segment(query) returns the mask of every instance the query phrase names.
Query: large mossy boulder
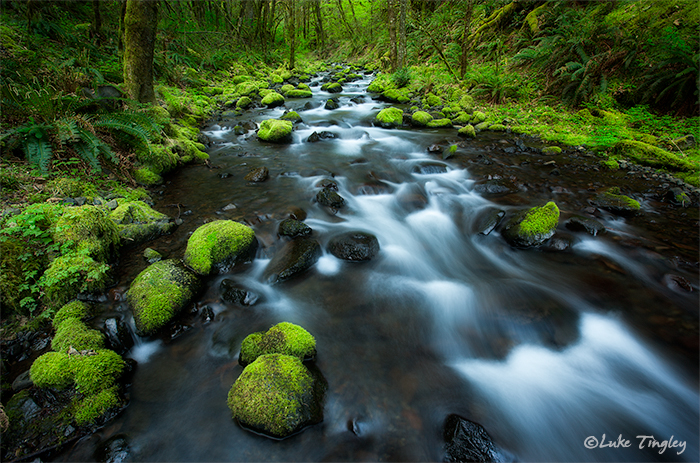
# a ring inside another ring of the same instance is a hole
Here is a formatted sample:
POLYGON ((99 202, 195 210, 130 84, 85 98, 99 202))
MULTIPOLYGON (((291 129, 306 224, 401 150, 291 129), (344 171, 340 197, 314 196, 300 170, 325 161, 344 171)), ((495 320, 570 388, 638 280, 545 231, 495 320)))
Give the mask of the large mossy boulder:
POLYGON ((122 203, 108 215, 117 224, 123 244, 139 244, 157 237, 171 232, 176 228, 176 224, 170 220, 168 216, 153 209, 148 205, 141 201, 133 201, 122 203))
POLYGON ((316 342, 314 337, 310 333, 300 326, 287 322, 282 322, 275 325, 265 332, 257 332, 249 335, 242 341, 239 363, 244 366, 256 360, 259 356, 269 354, 283 354, 297 357, 302 361, 314 358, 316 354, 316 342))
POLYGON ((268 264, 264 272, 264 279, 270 283, 275 283, 287 280, 305 271, 314 265, 321 256, 322 253, 320 245, 317 241, 306 238, 298 238, 287 243, 279 250, 268 264))
POLYGON ((118 227, 109 217, 105 210, 96 206, 85 205, 79 207, 67 208, 60 218, 58 219, 54 228, 54 240, 58 243, 73 247, 79 253, 85 254, 101 262, 108 262, 116 255, 120 242, 120 237, 118 227))
POLYGON ((343 88, 342 87, 339 83, 335 82, 331 82, 324 84, 321 86, 321 90, 324 91, 331 93, 338 93, 342 92, 343 88))
POLYGON ((197 273, 201 275, 207 275, 218 269, 224 269, 237 263, 253 258, 253 253, 257 247, 257 242, 254 231, 249 227, 231 220, 219 220, 200 226, 191 236, 188 240, 187 247, 185 251, 184 262, 197 273))
POLYGON ((329 241, 328 248, 329 252, 338 258, 349 261, 354 261, 358 262, 370 260, 379 252, 379 242, 375 235, 360 231, 350 231, 334 237, 329 241))
POLYGON ((245 368, 228 393, 227 403, 232 413, 232 417, 244 427, 275 438, 282 438, 292 435, 309 425, 321 422, 323 418, 323 401, 326 385, 324 381, 316 377, 304 366, 299 358, 282 354, 268 354, 259 357, 245 368))
POLYGON ((283 95, 273 91, 267 94, 261 101, 262 104, 272 108, 283 105, 285 100, 283 95))
POLYGON ((136 327, 139 332, 144 335, 153 334, 172 320, 198 293, 201 284, 197 275, 187 269, 178 261, 170 259, 157 262, 149 266, 134 279, 127 293, 127 300, 132 310, 136 327))
POLYGON ((511 218, 506 224, 503 231, 503 236, 511 245, 519 247, 525 247, 538 246, 553 236, 559 220, 559 210, 556 204, 550 201, 543 206, 533 208, 518 214, 511 218))
POLYGON ((675 154, 665 150, 643 142, 634 140, 624 140, 619 142, 615 145, 614 150, 617 154, 628 157, 641 164, 656 167, 664 167, 671 170, 682 171, 690 171, 697 170, 698 166, 686 159, 682 158, 675 154))
POLYGON ((260 140, 273 143, 288 143, 292 141, 292 135, 293 123, 290 121, 274 119, 269 119, 262 122, 258 131, 258 136, 260 140))
POLYGON ((599 207, 617 215, 624 216, 633 216, 638 214, 641 209, 640 203, 634 199, 620 193, 620 189, 617 187, 613 187, 606 191, 597 195, 593 200, 593 203, 599 207))
POLYGON ((423 127, 428 126, 426 125, 434 119, 428 112, 424 111, 417 111, 411 115, 411 125, 418 127, 423 127))
POLYGON ((386 128, 393 128, 401 125, 403 121, 403 111, 397 108, 390 107, 383 109, 378 113, 376 117, 376 121, 381 127, 386 128))

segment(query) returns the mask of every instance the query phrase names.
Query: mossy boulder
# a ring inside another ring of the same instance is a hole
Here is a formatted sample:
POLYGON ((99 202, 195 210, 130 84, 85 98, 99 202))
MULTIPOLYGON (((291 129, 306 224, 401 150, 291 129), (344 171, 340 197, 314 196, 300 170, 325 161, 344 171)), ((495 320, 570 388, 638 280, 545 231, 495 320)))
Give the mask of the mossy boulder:
POLYGON ((176 228, 176 224, 166 215, 156 211, 143 201, 132 201, 128 202, 121 202, 117 208, 110 212, 109 217, 117 224, 123 244, 139 244, 157 237, 171 232, 176 228))
POLYGON ((241 96, 236 103, 236 108, 240 110, 245 109, 246 109, 252 105, 252 101, 250 97, 246 96, 241 96))
POLYGON ((478 124, 482 123, 487 120, 486 119, 486 114, 480 111, 474 111, 470 122, 473 124, 478 124))
POLYGON ((59 309, 52 321, 52 326, 57 330, 63 321, 72 318, 82 320, 88 318, 91 314, 91 307, 87 303, 77 300, 68 303, 59 309))
POLYGON ((562 153, 562 149, 560 147, 556 146, 547 146, 542 149, 542 154, 547 155, 555 155, 560 154, 562 153))
POLYGON ((485 121, 475 125, 474 127, 476 131, 482 131, 486 130, 491 126, 491 122, 487 121, 485 121))
POLYGON ((30 370, 30 377, 35 386, 42 388, 54 388, 59 390, 64 389, 71 385, 73 381, 74 372, 70 357, 66 352, 47 352, 35 360, 32 364, 30 370))
POLYGON ((471 116, 464 111, 458 111, 456 115, 457 116, 451 117, 451 118, 453 125, 458 125, 463 126, 469 124, 471 120, 471 116))
POLYGON ((197 273, 201 275, 207 275, 218 269, 223 269, 242 261, 250 259, 257 246, 257 242, 254 231, 249 227, 231 220, 220 220, 208 223, 199 227, 189 238, 185 252, 184 262, 197 273))
POLYGON ((293 125, 291 121, 273 119, 269 119, 262 122, 258 131, 258 136, 260 140, 273 143, 288 143, 292 141, 292 133, 293 125))
POLYGON ((526 247, 537 246, 543 243, 554 235, 555 230, 558 224, 560 212, 556 204, 550 201, 543 206, 533 208, 518 214, 511 218, 506 224, 503 231, 503 236, 511 245, 519 247, 526 247))
POLYGON ((397 108, 390 107, 383 109, 378 113, 376 117, 376 121, 381 127, 386 128, 393 128, 401 125, 403 121, 403 111, 397 108))
POLYGON ((417 111, 411 115, 411 125, 418 127, 423 127, 428 126, 426 125, 434 119, 428 112, 422 111, 417 111))
POLYGON ((395 89, 388 89, 383 92, 382 91, 381 100, 391 103, 397 103, 402 104, 409 103, 410 99, 407 94, 403 90, 395 89))
POLYGON ((133 312, 136 328, 141 334, 148 335, 154 333, 172 320, 195 296, 198 292, 201 284, 197 275, 187 269, 178 261, 172 259, 160 261, 150 265, 134 279, 127 293, 127 300, 133 312))
POLYGON ((476 137, 476 133, 475 128, 470 124, 468 124, 458 130, 458 135, 463 137, 470 138, 474 138, 476 137))
POLYGON ((273 108, 284 104, 284 96, 278 93, 274 92, 269 92, 261 101, 262 104, 268 106, 269 108, 273 108))
POLYGON ((627 157, 641 164, 656 167, 663 167, 671 170, 680 171, 690 171, 697 170, 698 166, 690 161, 675 154, 665 150, 643 142, 634 140, 624 140, 619 142, 615 145, 614 150, 617 154, 627 157))
POLYGON ((324 84, 321 86, 321 90, 324 91, 331 93, 338 93, 342 92, 343 88, 342 87, 339 83, 335 82, 331 82, 324 84))
POLYGON ((313 94, 310 90, 306 89, 300 89, 294 89, 287 92, 286 95, 287 98, 311 98, 313 94))
POLYGON ((442 105, 442 99, 434 94, 433 93, 429 93, 426 98, 425 102, 429 107, 433 107, 437 106, 442 105))
POLYGON ((640 203, 634 199, 620 193, 620 189, 618 187, 614 187, 596 196, 593 200, 594 204, 614 214, 624 216, 633 216, 638 214, 641 209, 640 203))
POLYGON ((259 356, 269 354, 283 354, 298 357, 301 361, 312 359, 316 354, 316 342, 314 337, 310 333, 300 326, 287 322, 283 322, 271 327, 267 332, 258 332, 248 335, 242 342, 239 361, 242 365, 246 365, 256 360, 259 356))
POLYGON ((109 265, 99 262, 84 254, 74 252, 59 257, 53 260, 42 277, 41 281, 44 285, 45 301, 49 306, 57 308, 64 305, 81 294, 99 293, 104 291, 111 282, 109 265))
POLYGON ((67 353, 71 348, 77 351, 83 351, 100 349, 105 347, 104 337, 101 332, 90 328, 78 318, 68 318, 60 324, 52 341, 51 346, 54 351, 67 353))
POLYGON ((77 390, 86 395, 96 394, 101 390, 109 387, 115 383, 125 368, 125 364, 121 357, 113 351, 108 349, 100 349, 95 352, 85 355, 70 355, 71 359, 74 364, 74 368, 75 374, 74 379, 77 390))
POLYGON ((302 122, 302 119, 300 115, 295 111, 290 111, 283 114, 280 118, 281 120, 285 120, 293 122, 293 123, 302 122))
POLYGON ((323 398, 326 387, 325 382, 311 374, 297 357, 281 354, 268 354, 259 357, 245 368, 228 393, 227 403, 232 413, 232 417, 244 427, 275 438, 284 438, 297 432, 309 425, 321 422, 323 418, 323 398))
POLYGON ((435 119, 428 122, 427 126, 431 128, 447 128, 452 127, 452 121, 448 118, 443 118, 441 119, 435 119))
POLYGON ((280 93, 281 93, 285 95, 290 91, 294 90, 295 88, 293 85, 289 84, 284 84, 280 89, 280 93))
POLYGON ((488 129, 491 131, 496 131, 503 132, 507 131, 507 127, 503 124, 497 123, 496 124, 490 125, 488 129))
POLYGON ((69 246, 79 253, 85 254, 100 262, 108 262, 115 256, 120 244, 120 238, 117 226, 109 217, 105 210, 96 206, 87 205, 78 207, 67 208, 60 218, 56 222, 53 239, 58 243, 69 246))

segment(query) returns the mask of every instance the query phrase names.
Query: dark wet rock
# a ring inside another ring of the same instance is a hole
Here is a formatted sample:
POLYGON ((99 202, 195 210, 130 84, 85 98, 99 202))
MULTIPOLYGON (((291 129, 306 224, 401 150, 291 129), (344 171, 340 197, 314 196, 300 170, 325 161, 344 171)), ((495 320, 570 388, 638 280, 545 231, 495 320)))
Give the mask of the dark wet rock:
POLYGON ((251 121, 246 121, 241 123, 242 128, 246 130, 247 131, 252 131, 257 130, 258 127, 256 123, 251 121))
MULTIPOLYGON (((693 292, 693 287, 688 280, 681 276, 673 274, 665 274, 662 279, 663 284, 669 288, 677 292, 693 292)), ((14 383, 13 386, 14 389, 14 383)))
POLYGON ((121 318, 111 317, 104 321, 103 333, 105 337, 107 347, 121 356, 134 346, 133 338, 128 326, 121 318))
POLYGON ((318 134, 321 139, 336 139, 338 138, 338 134, 328 131, 323 131, 318 134))
POLYGON ((316 199, 318 203, 331 208, 335 209, 339 209, 344 206, 346 200, 335 191, 330 188, 324 188, 316 194, 316 199))
POLYGON ((267 167, 263 166, 255 169, 248 173, 244 178, 246 181, 259 183, 260 182, 264 182, 269 176, 269 171, 267 167))
POLYGON ((331 99, 327 100, 324 106, 324 109, 329 110, 334 110, 339 108, 340 106, 337 100, 335 99, 331 99))
POLYGON ((328 251, 336 257, 344 260, 353 261, 366 261, 372 259, 379 251, 379 243, 376 236, 362 231, 352 231, 332 238, 328 245, 328 251))
POLYGON ((306 238, 288 241, 282 248, 278 250, 273 258, 267 266, 264 272, 264 279, 271 283, 280 282, 291 278, 305 271, 314 265, 318 260, 322 253, 320 244, 314 240, 306 238))
POLYGON ((17 376, 13 382, 11 387, 13 391, 18 392, 22 390, 27 389, 34 385, 30 377, 29 370, 28 370, 23 373, 17 376))
POLYGON ((279 227, 278 232, 280 236, 295 237, 302 237, 311 235, 312 229, 308 225, 301 221, 292 219, 285 219, 280 223, 279 227))
POLYGON ((232 175, 231 174, 226 172, 224 173, 219 174, 219 178, 224 179, 228 178, 232 175))
POLYGON ((505 211, 494 208, 489 208, 488 210, 481 214, 474 224, 474 232, 484 235, 490 234, 501 222, 505 216, 505 211))
POLYGON ((663 200, 672 204, 676 205, 680 205, 684 207, 689 206, 692 202, 688 194, 681 188, 677 187, 673 187, 668 190, 663 196, 663 200))
POLYGON ((319 181, 314 185, 318 188, 327 188, 336 191, 338 191, 338 184, 334 180, 328 179, 323 179, 319 181))
POLYGON ((592 201, 595 205, 614 214, 622 216, 635 216, 641 211, 641 205, 637 201, 627 196, 620 194, 619 188, 615 187, 605 192, 598 194, 592 201))
POLYGON ((315 102, 309 101, 304 105, 302 109, 306 111, 309 110, 311 110, 319 107, 322 104, 319 102, 315 102))
POLYGON ((154 263, 163 259, 163 256, 157 251, 151 248, 146 248, 143 253, 143 256, 146 261, 150 264, 154 263))
POLYGON ((593 236, 595 236, 600 233, 605 233, 606 231, 605 226, 598 221, 592 218, 581 216, 576 215, 571 217, 565 224, 566 228, 573 231, 580 231, 585 232, 593 236))
POLYGON ((258 299, 257 295, 248 291, 236 284, 235 280, 225 279, 220 282, 219 288, 222 300, 234 304, 244 306, 253 305, 258 299))
POLYGON ((99 445, 94 454, 95 461, 103 463, 120 463, 134 461, 127 435, 119 434, 112 437, 99 445))
POLYGON ((295 206, 291 206, 287 211, 288 217, 295 220, 302 221, 306 219, 307 215, 307 214, 302 208, 295 206))
POLYGON ((497 195, 503 195, 510 194, 520 191, 510 180, 502 178, 498 179, 490 179, 478 184, 474 186, 474 191, 482 194, 497 195))
POLYGON ((427 150, 430 153, 440 153, 444 150, 443 149, 441 146, 437 144, 433 144, 428 147, 427 150))
POLYGON ((542 250, 552 252, 559 252, 564 251, 568 249, 572 246, 574 242, 574 238, 570 235, 562 233, 555 233, 555 235, 553 236, 542 245, 542 250))
POLYGON ((211 322, 215 320, 215 315, 214 311, 211 307, 207 306, 204 306, 200 311, 199 316, 202 323, 206 324, 211 322))
POLYGON ((559 215, 559 210, 557 206, 554 202, 549 202, 545 205, 517 213, 509 219, 503 227, 502 234, 506 241, 513 246, 520 247, 526 247, 539 246, 554 235, 558 223, 559 215))
POLYGON ((414 165, 412 169, 412 173, 427 174, 438 174, 447 172, 447 166, 443 164, 439 163, 432 163, 424 162, 420 164, 414 165))
POLYGON ((315 130, 307 139, 306 141, 312 143, 314 143, 320 141, 320 137, 318 133, 315 130))
POLYGON ((233 130, 234 134, 238 136, 246 134, 248 131, 243 127, 239 125, 237 125, 233 127, 233 130))
POLYGON ((445 455, 443 461, 450 462, 500 462, 507 461, 505 457, 496 447, 491 438, 483 427, 477 423, 465 419, 457 415, 452 414, 447 418, 444 425, 445 455))
POLYGON ((365 102, 365 98, 363 97, 354 97, 350 99, 351 102, 357 104, 361 104, 365 102))

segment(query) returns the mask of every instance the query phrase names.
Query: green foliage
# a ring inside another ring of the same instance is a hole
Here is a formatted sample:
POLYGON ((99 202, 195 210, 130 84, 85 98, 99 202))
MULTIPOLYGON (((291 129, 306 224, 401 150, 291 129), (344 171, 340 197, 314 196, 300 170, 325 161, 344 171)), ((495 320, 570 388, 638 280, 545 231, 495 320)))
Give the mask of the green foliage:
POLYGON ((104 209, 96 206, 85 205, 78 207, 66 208, 62 216, 56 220, 56 230, 53 237, 54 240, 69 249, 90 257, 101 262, 109 262, 114 256, 120 244, 119 231, 104 209))
POLYGON ((411 73, 409 67, 403 67, 398 69, 391 75, 391 79, 394 84, 396 88, 400 88, 408 86, 410 82, 411 78, 411 73))
POLYGON ((39 280, 39 285, 43 290, 44 302, 51 307, 60 307, 81 293, 91 293, 103 291, 111 280, 109 273, 110 267, 106 264, 97 262, 86 254, 74 252, 54 259, 39 280))

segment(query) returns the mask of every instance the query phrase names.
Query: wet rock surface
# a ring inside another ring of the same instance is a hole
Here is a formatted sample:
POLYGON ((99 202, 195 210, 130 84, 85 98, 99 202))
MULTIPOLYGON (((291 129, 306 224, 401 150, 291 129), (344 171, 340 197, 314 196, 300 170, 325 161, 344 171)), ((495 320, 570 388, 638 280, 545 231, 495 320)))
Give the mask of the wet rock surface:
POLYGON ((336 257, 349 261, 366 261, 372 259, 379 251, 379 244, 378 239, 374 235, 361 231, 351 231, 338 236, 332 237, 328 245, 328 251, 336 257))
POLYGON ((465 419, 457 415, 450 415, 446 420, 444 425, 445 451, 445 456, 444 461, 451 462, 502 462, 507 461, 504 455, 499 452, 491 438, 483 427, 477 423, 465 419))
POLYGON ((305 238, 290 241, 277 251, 272 259, 267 266, 264 272, 264 279, 271 283, 275 283, 287 280, 311 268, 318 260, 322 253, 320 244, 314 240, 305 238))

